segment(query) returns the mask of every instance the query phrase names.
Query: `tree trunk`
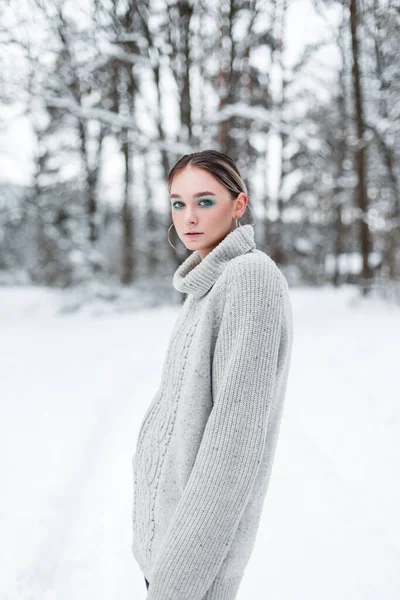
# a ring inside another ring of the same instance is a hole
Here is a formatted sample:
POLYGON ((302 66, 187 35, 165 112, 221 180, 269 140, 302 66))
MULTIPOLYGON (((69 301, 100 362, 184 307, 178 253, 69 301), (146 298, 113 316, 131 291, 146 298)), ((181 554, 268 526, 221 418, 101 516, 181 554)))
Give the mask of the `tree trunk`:
POLYGON ((363 110, 363 100, 361 84, 361 76, 359 63, 360 51, 357 33, 359 17, 358 13, 357 0, 350 0, 350 21, 353 65, 352 72, 353 77, 354 99, 355 116, 357 136, 358 140, 355 152, 357 180, 356 193, 356 201, 361 212, 360 229, 360 241, 362 257, 362 291, 364 296, 368 295, 369 290, 368 281, 371 276, 369 261, 369 257, 371 250, 371 239, 367 219, 368 201, 367 197, 366 164, 366 153, 365 124, 363 110))
POLYGON ((185 141, 190 144, 192 140, 192 124, 191 105, 190 82, 191 59, 190 52, 190 24, 193 12, 193 5, 186 0, 179 2, 180 18, 180 29, 182 37, 182 49, 181 53, 183 58, 184 65, 183 72, 180 84, 181 92, 180 104, 181 122, 181 141, 185 141))
MULTIPOLYGON (((220 59, 219 82, 219 111, 232 102, 232 89, 233 67, 234 54, 233 27, 234 14, 235 14, 234 0, 228 0, 228 2, 222 2, 220 6, 220 18, 221 22, 220 31, 220 59)), ((221 151, 229 155, 235 160, 236 158, 232 141, 229 132, 232 119, 227 118, 220 122, 218 134, 218 144, 221 151)))
MULTIPOLYGON (((282 220, 284 209, 283 186, 288 169, 285 163, 284 154, 288 141, 288 136, 284 131, 282 126, 279 135, 281 142, 281 163, 279 177, 279 185, 277 195, 277 219, 274 224, 273 228, 274 232, 272 243, 270 239, 264 241, 269 244, 270 254, 274 261, 279 264, 285 264, 286 260, 283 244, 282 231, 282 220)), ((280 124, 284 126, 283 116, 286 103, 286 88, 287 82, 284 73, 284 63, 283 59, 284 49, 285 18, 288 4, 286 0, 282 0, 281 3, 276 3, 274 15, 275 20, 274 25, 276 29, 276 38, 277 44, 272 54, 272 60, 279 67, 280 79, 280 97, 277 103, 279 110, 279 115, 280 124)))
POLYGON ((81 157, 84 168, 85 181, 86 185, 85 193, 86 199, 86 209, 88 218, 89 232, 89 240, 92 245, 98 240, 98 234, 96 221, 97 209, 96 191, 97 181, 96 172, 91 167, 89 163, 87 138, 86 125, 84 121, 79 121, 79 130, 81 145, 81 157))
MULTIPOLYGON (((396 280, 400 274, 399 266, 397 263, 397 255, 400 244, 400 185, 396 170, 396 157, 394 148, 387 144, 386 138, 377 131, 375 131, 383 162, 386 168, 388 175, 389 183, 392 193, 392 198, 393 204, 391 218, 393 222, 388 234, 387 247, 385 254, 385 259, 388 265, 388 274, 390 279, 396 280)), ((374 19, 375 23, 374 40, 376 63, 376 76, 380 83, 382 93, 382 97, 379 106, 382 119, 390 123, 390 118, 387 93, 389 93, 391 82, 385 75, 384 68, 384 58, 381 48, 384 34, 384 30, 382 31, 377 1, 374 1, 374 19)))
POLYGON ((124 198, 122 210, 123 243, 122 264, 122 272, 121 279, 123 284, 130 284, 133 280, 133 250, 134 246, 133 241, 133 218, 130 194, 132 165, 129 138, 129 132, 125 129, 122 134, 122 150, 124 158, 124 164, 125 168, 124 177, 124 198))
POLYGON ((346 75, 347 71, 346 52, 343 37, 345 26, 345 13, 343 12, 338 41, 338 45, 342 60, 342 67, 339 73, 339 82, 338 109, 340 121, 340 136, 335 144, 335 155, 337 158, 337 167, 335 177, 335 183, 333 191, 333 201, 335 202, 336 214, 336 222, 334 246, 335 260, 335 268, 332 280, 333 285, 337 287, 342 283, 340 269, 340 257, 344 249, 343 244, 345 229, 342 216, 343 210, 343 195, 345 191, 341 182, 345 172, 344 166, 348 149, 346 142, 346 130, 349 122, 346 106, 346 75))

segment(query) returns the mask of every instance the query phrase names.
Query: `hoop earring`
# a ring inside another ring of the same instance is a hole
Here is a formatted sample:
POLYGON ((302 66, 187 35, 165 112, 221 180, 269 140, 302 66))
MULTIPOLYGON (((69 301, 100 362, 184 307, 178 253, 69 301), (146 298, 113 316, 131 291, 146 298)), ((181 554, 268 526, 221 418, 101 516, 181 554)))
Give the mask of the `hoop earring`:
MULTIPOLYGON (((169 233, 172 226, 173 228, 174 224, 175 223, 172 223, 169 228, 168 231, 168 241, 171 246, 175 249, 179 249, 178 248, 174 246, 171 242, 169 237, 169 233)), ((185 247, 186 249, 186 246, 185 247)))
POLYGON ((169 237, 169 233, 171 228, 174 224, 172 223, 169 228, 168 231, 168 236, 167 234, 169 244, 175 249, 177 249, 171 242, 169 237))
MULTIPOLYGON (((255 220, 255 214, 253 210, 254 209, 251 209, 250 205, 247 205, 249 209, 250 210, 251 210, 254 216, 254 220, 253 223, 248 223, 251 225, 256 225, 254 224, 258 221, 255 220)), ((238 223, 240 227, 241 225, 240 220, 239 222, 237 218, 236 219, 236 227, 238 227, 238 223)))

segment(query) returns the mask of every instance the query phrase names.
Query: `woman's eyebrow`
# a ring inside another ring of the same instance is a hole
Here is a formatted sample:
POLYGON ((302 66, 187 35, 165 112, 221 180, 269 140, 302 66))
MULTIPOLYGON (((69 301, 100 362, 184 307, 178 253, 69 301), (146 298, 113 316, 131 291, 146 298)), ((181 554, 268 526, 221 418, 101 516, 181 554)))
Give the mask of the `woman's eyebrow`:
MULTIPOLYGON (((206 195, 209 195, 216 196, 216 194, 210 191, 202 191, 204 192, 200 192, 193 194, 193 197, 196 198, 206 195)), ((171 200, 173 198, 181 198, 181 196, 177 194, 174 194, 170 195, 171 200)))

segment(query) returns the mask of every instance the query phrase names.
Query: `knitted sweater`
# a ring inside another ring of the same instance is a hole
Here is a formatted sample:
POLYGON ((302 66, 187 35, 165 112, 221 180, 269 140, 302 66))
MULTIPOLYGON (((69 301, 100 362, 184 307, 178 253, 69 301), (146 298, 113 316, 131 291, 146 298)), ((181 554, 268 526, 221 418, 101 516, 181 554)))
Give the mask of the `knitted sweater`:
POLYGON ((248 224, 232 230, 203 260, 195 250, 174 273, 173 284, 176 289, 187 294, 173 329, 163 367, 160 385, 143 419, 132 461, 134 485, 132 553, 150 584, 146 600, 234 600, 236 596, 254 545, 271 471, 278 435, 287 383, 293 335, 292 311, 286 279, 270 257, 255 247, 253 226, 248 224))

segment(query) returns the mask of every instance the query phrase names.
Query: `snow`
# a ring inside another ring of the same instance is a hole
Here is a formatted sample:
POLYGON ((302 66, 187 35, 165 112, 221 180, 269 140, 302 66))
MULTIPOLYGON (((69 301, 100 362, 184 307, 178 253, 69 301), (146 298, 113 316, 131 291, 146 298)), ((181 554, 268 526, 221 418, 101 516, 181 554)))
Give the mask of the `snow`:
MULTIPOLYGON (((166 306, 117 315, 59 314, 60 292, 31 288, 0 288, 0 324, 2 340, 0 358, 2 412, 0 438, 2 492, 0 498, 1 547, 0 598, 6 600, 109 600, 139 600, 146 597, 145 581, 131 553, 132 457, 142 417, 157 388, 166 346, 180 306, 166 306)), ((335 291, 328 286, 315 290, 307 288, 292 289, 295 331, 292 364, 280 437, 258 537, 237 600, 255 599, 394 600, 400 597, 400 486, 398 481, 400 418, 397 377, 400 331, 400 308, 375 299, 361 299, 350 285, 335 291)))

